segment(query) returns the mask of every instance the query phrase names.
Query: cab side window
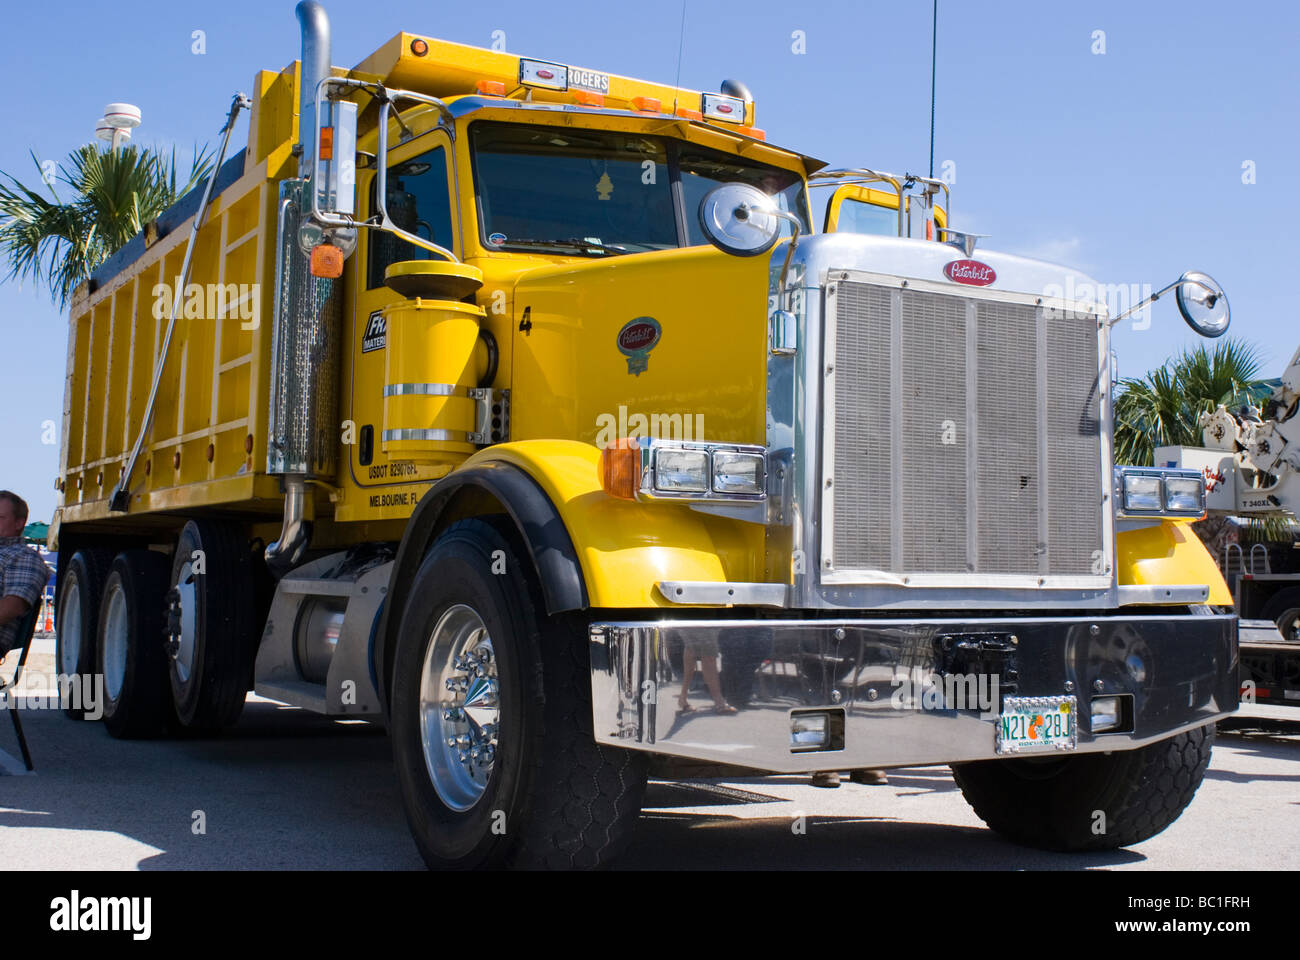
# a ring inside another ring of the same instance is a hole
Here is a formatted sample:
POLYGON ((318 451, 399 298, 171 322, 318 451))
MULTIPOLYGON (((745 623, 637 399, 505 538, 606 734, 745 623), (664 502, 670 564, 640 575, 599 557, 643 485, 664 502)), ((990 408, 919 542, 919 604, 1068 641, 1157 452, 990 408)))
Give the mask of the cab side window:
MULTIPOLYGON (((451 203, 445 150, 440 147, 388 167, 385 202, 389 217, 398 227, 450 249, 453 242, 451 203)), ((367 289, 383 287, 385 270, 392 263, 403 260, 430 259, 430 252, 384 231, 370 229, 367 289)), ((371 183, 370 211, 377 214, 378 176, 371 183)))
POLYGON ((898 210, 845 197, 841 204, 836 232, 898 236, 898 210))

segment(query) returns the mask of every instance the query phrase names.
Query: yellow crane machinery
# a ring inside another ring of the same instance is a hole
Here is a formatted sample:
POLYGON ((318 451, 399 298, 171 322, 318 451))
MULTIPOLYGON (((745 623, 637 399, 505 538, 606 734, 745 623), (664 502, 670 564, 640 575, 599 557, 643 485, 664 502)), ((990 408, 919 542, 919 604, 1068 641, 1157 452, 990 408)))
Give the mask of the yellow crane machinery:
MULTIPOLYGON (((807 772, 946 763, 987 823, 1019 841, 1066 848, 1120 847, 1159 832, 1188 804, 1208 761, 1214 720, 1237 707, 1236 625, 1220 573, 1187 525, 1205 511, 1200 474, 1167 470, 1155 479, 1112 472, 1110 320, 1095 283, 1064 267, 982 249, 952 226, 947 185, 931 178, 839 169, 767 141, 743 83, 704 93, 402 32, 350 71, 333 66, 324 9, 301 2, 302 58, 234 99, 216 172, 99 269, 72 301, 60 475, 58 661, 65 674, 105 674, 104 722, 119 737, 234 724, 249 690, 305 708, 387 724, 413 836, 430 866, 600 864, 615 855, 637 817, 647 774, 807 772), (248 146, 225 159, 236 115, 249 110, 248 146), (813 230, 809 189, 832 190, 822 231, 813 230)), ((1186 274, 1178 283, 1184 316, 1210 336, 1227 326, 1227 301, 1210 279, 1186 274)))

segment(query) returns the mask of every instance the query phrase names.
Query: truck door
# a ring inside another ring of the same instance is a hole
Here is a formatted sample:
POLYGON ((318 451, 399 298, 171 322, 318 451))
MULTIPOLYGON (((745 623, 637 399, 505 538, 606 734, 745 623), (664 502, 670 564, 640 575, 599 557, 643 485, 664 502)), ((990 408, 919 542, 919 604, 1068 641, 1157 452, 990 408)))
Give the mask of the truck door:
MULTIPOLYGON (((384 284, 385 268, 395 261, 431 258, 430 253, 391 234, 373 229, 362 229, 358 240, 354 307, 348 329, 351 361, 344 398, 348 417, 355 426, 355 441, 348 448, 348 462, 353 480, 361 486, 380 486, 434 479, 447 471, 445 467, 387 460, 381 449, 386 336, 383 308, 402 298, 384 284)), ((459 255, 460 245, 455 226, 451 147, 446 133, 437 129, 390 150, 387 178, 387 211, 392 221, 407 231, 427 238, 459 255)), ((358 204, 362 218, 375 213, 377 178, 374 169, 358 173, 358 204)))

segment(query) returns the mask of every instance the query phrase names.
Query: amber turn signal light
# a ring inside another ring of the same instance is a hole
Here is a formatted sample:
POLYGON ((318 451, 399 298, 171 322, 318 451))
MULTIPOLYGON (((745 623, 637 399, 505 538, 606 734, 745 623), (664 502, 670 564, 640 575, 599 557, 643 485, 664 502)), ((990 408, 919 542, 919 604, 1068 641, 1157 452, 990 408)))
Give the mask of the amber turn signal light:
POLYGON ((600 471, 602 488, 608 495, 625 500, 634 500, 640 485, 640 469, 641 465, 640 446, 636 437, 621 438, 601 451, 600 471))
POLYGON ((331 244, 321 244, 312 248, 311 257, 311 272, 314 277, 334 279, 341 277, 343 271, 344 257, 341 249, 331 244))

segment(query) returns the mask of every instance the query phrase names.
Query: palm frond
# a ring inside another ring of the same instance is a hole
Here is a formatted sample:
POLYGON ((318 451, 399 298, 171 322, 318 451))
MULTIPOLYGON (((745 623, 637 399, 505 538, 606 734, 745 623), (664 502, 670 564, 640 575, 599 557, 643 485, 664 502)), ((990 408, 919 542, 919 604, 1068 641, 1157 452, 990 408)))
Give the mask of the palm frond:
MULTIPOLYGON (((29 280, 49 286, 53 300, 63 306, 74 291, 97 267, 212 172, 212 154, 207 148, 196 150, 186 181, 180 185, 174 148, 168 158, 160 150, 127 146, 115 151, 101 151, 93 145, 83 145, 58 165, 54 183, 46 184, 51 198, 0 170, 0 254, 8 263, 8 279, 29 280), (75 199, 64 203, 58 196, 57 182, 71 188, 75 199)), ((31 157, 39 172, 41 164, 34 153, 31 157)))
POLYGON ((1201 446, 1202 440, 1199 418, 1204 413, 1211 412, 1221 403, 1231 406, 1257 402, 1269 393, 1258 378, 1262 360, 1258 348, 1238 338, 1216 342, 1212 352, 1203 344, 1176 356, 1141 378, 1128 378, 1121 382, 1114 409, 1116 462, 1138 465, 1153 465, 1155 448, 1161 446, 1201 446))

